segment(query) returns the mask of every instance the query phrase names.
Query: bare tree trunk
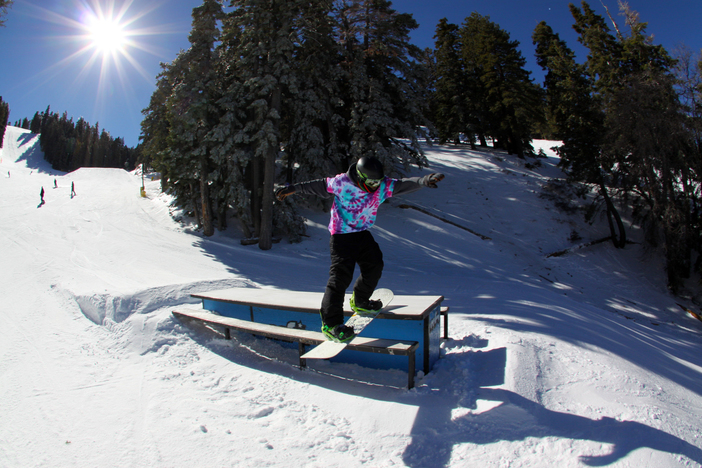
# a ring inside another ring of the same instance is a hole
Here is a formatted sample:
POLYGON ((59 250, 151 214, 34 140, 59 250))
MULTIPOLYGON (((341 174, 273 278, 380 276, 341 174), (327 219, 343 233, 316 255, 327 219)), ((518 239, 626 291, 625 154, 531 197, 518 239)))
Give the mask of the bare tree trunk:
POLYGON ((609 196, 608 192, 604 183, 601 179, 600 184, 600 192, 604 198, 607 210, 607 215, 612 241, 615 248, 624 248, 626 245, 626 234, 624 226, 620 216, 609 196))
POLYGON ((243 232, 245 238, 248 239, 253 237, 253 233, 250 228, 248 224, 245 220, 245 217, 243 211, 244 210, 238 209, 237 217, 240 223, 241 228, 243 232))
MULTIPOLYGON (((261 218, 261 228, 259 246, 260 250, 268 250, 272 248, 273 226, 274 178, 275 180, 275 162, 278 151, 278 144, 273 145, 269 145, 265 158, 261 218)), ((279 86, 273 92, 271 99, 271 108, 276 110, 279 115, 281 104, 281 90, 279 86)), ((274 121, 274 130, 278 132, 278 122, 274 121)))
POLYGON ((203 235, 208 237, 214 235, 214 226, 212 216, 212 206, 209 194, 209 188, 207 182, 208 173, 207 168, 208 155, 207 153, 200 156, 200 187, 202 211, 202 217, 203 235))
POLYGON ((251 162, 252 166, 252 177, 251 202, 251 213, 254 230, 254 236, 259 237, 261 229, 261 197, 260 190, 262 177, 261 176, 260 161, 258 157, 254 157, 251 162))
POLYGON ((202 199, 198 200, 197 196, 197 192, 195 188, 195 184, 191 182, 190 187, 193 199, 193 204, 195 212, 195 216, 198 223, 198 228, 203 226, 202 222, 202 218, 200 212, 201 204, 199 203, 202 199))
POLYGON ((228 209, 227 203, 223 200, 221 200, 218 209, 218 229, 221 231, 225 231, 228 227, 226 218, 228 209))

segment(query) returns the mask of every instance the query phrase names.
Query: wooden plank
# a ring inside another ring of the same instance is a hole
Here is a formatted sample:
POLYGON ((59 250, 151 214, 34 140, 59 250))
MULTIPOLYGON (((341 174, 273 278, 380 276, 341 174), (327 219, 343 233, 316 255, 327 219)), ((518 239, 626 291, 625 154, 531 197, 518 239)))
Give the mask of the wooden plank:
POLYGON ((244 330, 255 334, 275 338, 283 338, 297 341, 301 341, 306 344, 315 345, 327 340, 326 337, 320 332, 298 329, 247 321, 234 318, 217 315, 207 311, 191 310, 174 310, 173 314, 178 317, 193 318, 210 324, 244 330))
MULTIPOLYGON (((328 340, 321 332, 311 331, 265 324, 216 315, 206 311, 192 310, 174 310, 173 314, 179 318, 191 318, 215 325, 234 328, 254 334, 271 338, 299 341, 309 345, 316 345, 328 340)), ((411 341, 382 339, 357 336, 348 344, 348 348, 360 351, 402 355, 409 353, 418 346, 417 342, 411 341)))
MULTIPOLYGON (((322 292, 306 292, 275 289, 247 288, 230 288, 228 289, 192 294, 196 298, 267 309, 286 310, 318 314, 323 296, 322 292)), ((387 310, 380 314, 377 318, 409 320, 421 320, 443 301, 444 296, 418 295, 396 295, 387 310)), ((344 313, 349 316, 353 313, 348 305, 351 294, 347 294, 344 303, 344 313)))
POLYGON ((294 291, 275 289, 245 288, 228 288, 230 289, 219 290, 203 293, 191 294, 192 297, 203 299, 207 299, 229 303, 271 309, 290 310, 294 311, 318 313, 323 295, 322 293, 294 291))

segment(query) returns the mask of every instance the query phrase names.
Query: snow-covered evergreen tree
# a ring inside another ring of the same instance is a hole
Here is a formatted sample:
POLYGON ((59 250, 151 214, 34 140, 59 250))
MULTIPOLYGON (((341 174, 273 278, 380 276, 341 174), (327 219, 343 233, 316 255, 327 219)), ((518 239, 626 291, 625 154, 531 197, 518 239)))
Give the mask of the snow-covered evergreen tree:
POLYGON ((162 72, 157 76, 156 89, 151 95, 149 106, 142 110, 143 119, 141 123, 141 133, 140 137, 141 143, 141 162, 150 166, 161 172, 161 186, 164 191, 168 189, 168 183, 170 176, 168 170, 168 166, 162 163, 168 152, 167 139, 170 131, 167 114, 166 102, 172 91, 173 86, 170 77, 168 64, 161 63, 162 72))
POLYGON ((175 198, 175 203, 190 212, 194 212, 198 222, 202 224, 198 169, 198 159, 195 153, 195 128, 194 121, 187 116, 188 102, 186 78, 188 73, 187 55, 182 50, 173 62, 169 64, 162 76, 162 82, 170 86, 170 92, 164 103, 168 132, 165 137, 165 145, 158 153, 158 163, 155 167, 162 171, 163 175, 168 178, 168 186, 175 198))
POLYGON ((284 156, 285 172, 284 180, 288 183, 326 176, 344 167, 341 161, 348 150, 348 145, 340 136, 347 123, 340 113, 343 109, 343 101, 339 99, 341 92, 340 86, 339 47, 334 38, 333 0, 323 0, 314 2, 301 2, 297 23, 297 41, 293 64, 296 81, 295 92, 283 96, 284 113, 282 125, 286 139, 284 156))
POLYGON ((6 129, 9 117, 10 110, 8 103, 3 101, 0 95, 0 148, 4 147, 3 146, 4 136, 6 129))
POLYGON ((460 142, 460 135, 465 134, 473 141, 472 135, 476 132, 471 131, 469 124, 469 116, 466 111, 469 107, 464 101, 467 95, 465 88, 467 78, 463 67, 461 39, 458 26, 448 23, 444 17, 437 26, 435 36, 435 53, 436 83, 433 98, 433 122, 438 132, 440 142, 452 141, 457 144, 460 142))
POLYGON ((202 226, 204 235, 209 236, 214 233, 211 188, 213 179, 211 175, 213 164, 211 155, 213 144, 212 131, 219 118, 219 110, 216 104, 219 94, 215 68, 218 62, 215 52, 215 44, 220 34, 217 23, 223 16, 221 0, 204 0, 202 5, 193 9, 193 27, 189 36, 190 48, 181 52, 171 64, 162 64, 163 71, 158 78, 157 89, 152 96, 149 107, 143 111, 145 118, 142 124, 142 139, 144 143, 144 157, 151 160, 156 168, 161 170, 179 205, 194 211, 202 226))
POLYGON ((182 58, 185 62, 184 76, 182 81, 177 85, 172 96, 174 100, 172 108, 178 112, 178 116, 173 118, 180 124, 181 131, 171 136, 181 141, 189 157, 197 159, 196 170, 198 179, 201 202, 201 213, 204 236, 211 236, 214 232, 212 201, 210 194, 210 174, 212 164, 210 158, 212 142, 209 134, 217 122, 219 113, 215 104, 218 98, 215 70, 216 58, 214 52, 214 47, 220 33, 217 23, 223 16, 222 6, 219 0, 205 0, 201 6, 193 9, 193 28, 189 36, 190 48, 184 54, 182 58))
POLYGON ((344 84, 341 97, 347 110, 345 117, 348 122, 348 138, 351 145, 348 156, 350 160, 371 155, 379 158, 387 167, 392 168, 399 162, 406 166, 413 164, 424 167, 426 160, 417 140, 422 128, 429 123, 424 117, 427 103, 425 95, 428 78, 422 59, 422 50, 409 43, 409 33, 419 26, 410 14, 400 14, 391 8, 391 2, 383 0, 342 0, 338 6, 338 41, 341 46, 341 62, 344 84))
POLYGON ((236 92, 241 110, 244 114, 244 126, 237 132, 235 152, 245 154, 236 156, 240 161, 251 157, 252 187, 251 203, 254 227, 259 237, 259 247, 264 250, 272 248, 273 222, 273 192, 276 173, 275 165, 282 143, 280 130, 283 94, 294 92, 296 84, 292 65, 296 40, 296 29, 297 3, 281 0, 233 0, 230 5, 235 8, 228 22, 232 34, 237 33, 236 49, 228 55, 232 59, 228 66, 239 82, 236 92))
POLYGON ((461 29, 462 39, 464 68, 471 82, 469 86, 469 98, 464 102, 472 107, 472 112, 480 133, 484 132, 496 139, 496 145, 507 150, 511 154, 516 154, 521 157, 526 153, 531 151, 530 141, 536 110, 540 108, 538 87, 530 80, 530 73, 525 68, 526 62, 518 49, 519 41, 511 41, 508 33, 487 17, 474 13, 465 20, 461 29))

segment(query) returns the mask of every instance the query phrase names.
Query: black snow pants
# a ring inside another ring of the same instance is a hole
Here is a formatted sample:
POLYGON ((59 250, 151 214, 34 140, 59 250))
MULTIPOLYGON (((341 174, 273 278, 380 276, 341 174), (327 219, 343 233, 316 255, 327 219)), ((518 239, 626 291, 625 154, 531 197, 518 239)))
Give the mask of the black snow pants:
POLYGON ((379 246, 369 231, 363 231, 352 233, 331 235, 330 246, 331 262, 329 278, 324 295, 321 307, 322 322, 330 327, 343 323, 343 304, 346 291, 353 279, 355 264, 360 266, 360 274, 355 283, 353 289, 357 301, 362 302, 370 298, 381 277, 384 265, 382 253, 379 246))

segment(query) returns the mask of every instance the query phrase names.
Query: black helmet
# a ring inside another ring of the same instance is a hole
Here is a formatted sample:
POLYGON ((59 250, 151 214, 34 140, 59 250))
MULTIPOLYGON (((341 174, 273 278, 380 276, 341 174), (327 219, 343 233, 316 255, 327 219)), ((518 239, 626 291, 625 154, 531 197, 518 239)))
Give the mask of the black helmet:
POLYGON ((384 172, 382 163, 378 159, 374 157, 363 157, 359 159, 356 165, 357 170, 362 180, 369 179, 374 179, 376 180, 384 178, 384 172))

